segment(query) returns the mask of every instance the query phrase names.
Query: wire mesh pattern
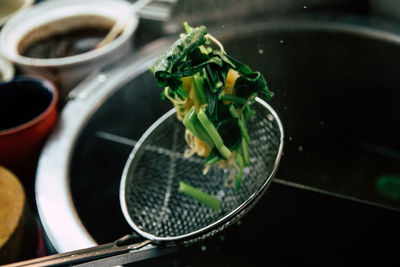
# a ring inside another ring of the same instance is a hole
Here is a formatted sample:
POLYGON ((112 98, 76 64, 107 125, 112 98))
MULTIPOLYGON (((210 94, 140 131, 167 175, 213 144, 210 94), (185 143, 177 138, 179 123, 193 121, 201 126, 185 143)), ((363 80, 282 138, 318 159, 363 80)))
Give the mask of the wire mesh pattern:
POLYGON ((183 154, 187 146, 184 137, 184 128, 173 113, 151 132, 136 152, 129 168, 125 183, 125 198, 127 210, 132 223, 140 230, 160 238, 174 238, 200 230, 222 219, 255 195, 270 179, 280 152, 282 130, 273 114, 263 105, 254 103, 255 116, 248 121, 248 130, 251 138, 250 147, 250 154, 251 166, 245 168, 239 192, 233 187, 227 187, 224 182, 229 175, 229 170, 216 166, 212 166, 206 175, 203 175, 203 158, 195 156, 186 159, 183 154), (194 199, 178 191, 179 180, 189 184, 221 200, 221 209, 217 212, 213 211, 194 199))

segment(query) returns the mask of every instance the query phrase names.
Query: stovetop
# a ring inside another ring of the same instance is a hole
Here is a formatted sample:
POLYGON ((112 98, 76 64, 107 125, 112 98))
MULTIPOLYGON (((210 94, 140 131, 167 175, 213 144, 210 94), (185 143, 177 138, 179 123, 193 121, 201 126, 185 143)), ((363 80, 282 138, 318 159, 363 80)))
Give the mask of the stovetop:
MULTIPOLYGON (((255 265, 271 261, 283 265, 295 262, 293 258, 287 258, 286 253, 293 253, 310 263, 327 258, 337 265, 347 252, 341 252, 339 259, 333 259, 338 246, 346 247, 353 242, 361 247, 348 254, 353 256, 375 247, 375 255, 380 255, 381 247, 377 248, 374 244, 387 244, 383 236, 397 235, 398 213, 388 209, 399 209, 396 201, 386 197, 379 192, 376 183, 386 174, 398 174, 397 159, 386 153, 367 149, 371 146, 383 147, 389 150, 395 150, 397 145, 395 117, 387 116, 378 120, 373 119, 376 115, 393 114, 395 105, 388 102, 387 95, 392 94, 395 100, 398 93, 378 82, 383 79, 397 85, 399 76, 390 76, 390 71, 396 63, 391 64, 389 59, 399 51, 394 44, 360 35, 355 37, 346 33, 332 33, 321 30, 293 30, 269 29, 257 24, 256 35, 249 33, 230 35, 223 42, 232 54, 241 54, 263 72, 277 96, 270 102, 283 119, 286 135, 284 156, 274 183, 263 200, 263 204, 253 212, 253 218, 243 220, 248 226, 241 226, 210 241, 210 245, 203 244, 174 256, 167 257, 173 264, 187 261, 194 266, 200 262, 217 265, 227 261, 234 266, 243 266, 250 260, 255 265), (386 50, 380 56, 363 59, 364 52, 371 49, 386 50), (381 74, 377 74, 370 80, 377 65, 384 69, 381 74), (313 260, 304 255, 307 249, 312 251, 313 260), (384 103, 376 109, 371 109, 372 103, 384 103), (384 93, 377 95, 375 90, 378 86, 384 93), (247 43, 239 48, 236 43, 247 43), (265 261, 258 258, 265 254, 265 261), (243 253, 245 257, 234 257, 243 253), (381 236, 383 229, 388 232, 381 236), (319 249, 317 243, 324 244, 319 249), (383 75, 381 80, 375 76, 383 75), (303 195, 295 190, 303 191, 303 195)), ((171 107, 169 103, 160 100, 158 88, 150 72, 145 72, 124 85, 108 98, 89 120, 77 141, 72 155, 70 178, 73 199, 81 219, 89 232, 99 243, 110 242, 130 231, 120 212, 118 195, 119 181, 125 162, 135 143, 147 127, 171 107)), ((383 245, 388 252, 392 247, 383 245)))
MULTIPOLYGON (((338 20, 321 19, 318 23, 308 17, 297 20, 259 20, 245 25, 229 24, 210 27, 210 31, 222 40, 227 51, 263 73, 275 96, 270 103, 281 117, 286 133, 284 153, 280 167, 273 184, 260 203, 236 225, 207 241, 188 248, 181 248, 175 253, 135 264, 141 266, 262 266, 269 264, 284 266, 297 263, 315 265, 340 265, 395 266, 397 249, 393 245, 400 237, 400 200, 380 187, 384 179, 400 177, 398 165, 400 145, 397 137, 399 132, 396 114, 400 114, 396 104, 400 92, 394 88, 400 83, 397 60, 400 55, 399 41, 396 35, 371 27, 370 21, 358 16, 345 16, 338 20)), ((73 204, 84 227, 97 243, 111 242, 132 231, 123 218, 119 205, 119 185, 123 167, 136 141, 151 124, 171 107, 170 103, 160 99, 160 89, 147 69, 150 59, 140 67, 120 67, 121 73, 115 70, 100 72, 95 79, 113 79, 111 75, 125 77, 118 82, 114 81, 105 94, 96 101, 89 102, 90 110, 83 118, 75 114, 82 123, 66 158, 67 171, 66 176, 70 186, 73 204)), ((85 105, 84 99, 70 100, 68 111, 74 106, 85 105)), ((163 26, 167 30, 173 30, 176 25, 175 21, 163 26)), ((155 40, 156 33, 154 37, 137 44, 144 47, 147 42, 155 40)), ((150 23, 144 32, 153 29, 150 23)))

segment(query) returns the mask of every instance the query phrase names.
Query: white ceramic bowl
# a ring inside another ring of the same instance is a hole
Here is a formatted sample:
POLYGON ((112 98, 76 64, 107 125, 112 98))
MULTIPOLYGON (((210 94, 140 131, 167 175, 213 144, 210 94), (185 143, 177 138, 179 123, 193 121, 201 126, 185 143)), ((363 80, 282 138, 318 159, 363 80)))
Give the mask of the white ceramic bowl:
POLYGON ((131 4, 127 1, 119 0, 54 0, 43 2, 21 12, 12 17, 4 26, 0 34, 0 51, 2 55, 20 68, 23 73, 41 76, 53 82, 60 89, 60 97, 63 99, 74 86, 91 72, 104 66, 116 61, 132 50, 132 38, 138 24, 138 16, 131 15, 126 27, 119 37, 103 47, 80 54, 68 57, 43 59, 39 58, 33 58, 22 56, 19 52, 19 47, 22 40, 35 35, 45 36, 47 31, 53 33, 78 27, 77 25, 112 23, 128 9, 131 4))
POLYGON ((8 81, 11 80, 14 76, 14 67, 9 61, 4 59, 0 56, 0 82, 4 81, 8 81))

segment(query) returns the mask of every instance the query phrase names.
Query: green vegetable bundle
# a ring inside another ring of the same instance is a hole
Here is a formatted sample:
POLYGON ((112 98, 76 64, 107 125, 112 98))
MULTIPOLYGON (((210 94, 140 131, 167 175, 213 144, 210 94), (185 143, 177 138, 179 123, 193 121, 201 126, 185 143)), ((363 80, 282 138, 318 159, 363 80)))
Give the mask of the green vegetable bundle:
POLYGON ((209 166, 218 163, 224 166, 234 165, 237 170, 236 181, 236 188, 239 190, 243 169, 250 164, 250 157, 249 144, 250 140, 247 128, 247 120, 253 115, 252 106, 258 94, 264 94, 268 101, 274 94, 268 89, 265 79, 261 73, 253 70, 248 66, 226 54, 220 42, 208 34, 205 25, 193 29, 185 22, 186 35, 184 34, 157 60, 152 69, 158 85, 164 87, 163 96, 171 100, 175 105, 178 116, 182 121, 186 128, 197 141, 191 143, 201 142, 206 149, 203 153, 198 152, 199 155, 205 156, 204 165, 209 166), (211 43, 214 43, 216 48, 211 48, 211 43))

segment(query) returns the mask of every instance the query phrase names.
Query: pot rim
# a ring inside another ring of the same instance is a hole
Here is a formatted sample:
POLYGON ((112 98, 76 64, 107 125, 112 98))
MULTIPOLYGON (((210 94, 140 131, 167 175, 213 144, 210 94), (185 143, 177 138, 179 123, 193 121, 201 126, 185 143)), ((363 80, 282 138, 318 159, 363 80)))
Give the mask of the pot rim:
POLYGON ((172 40, 162 39, 148 44, 135 54, 130 55, 122 60, 117 68, 107 69, 100 71, 94 76, 89 76, 79 84, 86 89, 96 88, 88 98, 77 97, 71 100, 64 106, 59 119, 62 123, 58 124, 45 143, 38 162, 35 183, 35 189, 36 203, 40 220, 50 244, 59 253, 93 246, 98 244, 88 231, 79 216, 74 204, 69 186, 70 174, 69 170, 71 162, 70 156, 76 143, 76 141, 88 119, 106 99, 128 81, 148 70, 148 68, 162 52, 172 44, 172 40))

